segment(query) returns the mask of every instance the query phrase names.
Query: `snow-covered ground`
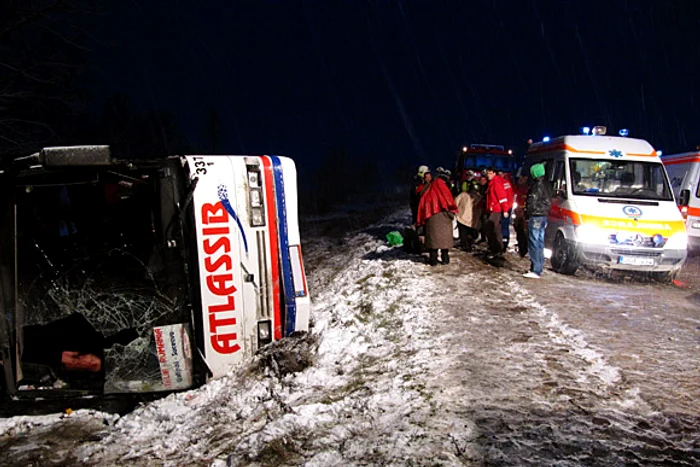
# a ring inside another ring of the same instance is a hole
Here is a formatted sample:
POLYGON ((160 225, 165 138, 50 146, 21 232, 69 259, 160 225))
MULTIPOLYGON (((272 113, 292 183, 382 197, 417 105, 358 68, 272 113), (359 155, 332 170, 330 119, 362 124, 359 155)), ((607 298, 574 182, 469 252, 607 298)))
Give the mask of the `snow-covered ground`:
POLYGON ((605 349, 590 342, 587 333, 562 316, 562 311, 538 298, 540 290, 555 282, 548 274, 536 285, 518 274, 524 263, 513 260, 513 268, 496 269, 463 252, 454 252, 451 265, 429 268, 421 257, 386 246, 385 234, 408 223, 408 213, 402 211, 343 236, 313 235, 305 237, 305 258, 313 304, 313 328, 310 335, 280 342, 231 375, 189 392, 170 395, 120 418, 86 410, 65 414, 0 420, 0 442, 14 466, 30 460, 38 465, 231 465, 306 465, 311 466, 398 465, 693 465, 700 460, 700 425, 692 413, 667 414, 642 398, 643 388, 626 381, 624 369, 610 362, 605 349), (82 430, 72 443, 42 442, 42 434, 68 432, 82 430))

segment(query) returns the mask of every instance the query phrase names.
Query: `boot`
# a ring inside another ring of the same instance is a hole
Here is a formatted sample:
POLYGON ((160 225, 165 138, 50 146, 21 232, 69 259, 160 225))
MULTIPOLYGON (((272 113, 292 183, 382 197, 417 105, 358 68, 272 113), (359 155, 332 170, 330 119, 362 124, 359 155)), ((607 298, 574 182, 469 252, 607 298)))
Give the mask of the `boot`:
POLYGON ((438 258, 437 260, 438 254, 438 250, 436 249, 431 249, 429 252, 429 265, 432 266, 436 266, 438 263, 438 258))
POLYGON ((446 265, 449 264, 450 260, 449 255, 449 250, 447 249, 442 249, 441 252, 441 259, 442 263, 446 265))

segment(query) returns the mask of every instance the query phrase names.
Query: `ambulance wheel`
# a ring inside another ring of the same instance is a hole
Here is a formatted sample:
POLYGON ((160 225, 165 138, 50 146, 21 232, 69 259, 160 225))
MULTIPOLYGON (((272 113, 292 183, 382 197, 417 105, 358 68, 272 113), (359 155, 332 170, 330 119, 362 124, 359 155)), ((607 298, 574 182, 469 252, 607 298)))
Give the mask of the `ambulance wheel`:
POLYGON ((665 283, 669 283, 678 278, 679 270, 672 270, 674 271, 656 272, 652 272, 652 278, 659 282, 665 283))
POLYGON ((566 240, 562 233, 557 233, 551 259, 552 267, 554 271, 562 274, 571 275, 575 273, 579 266, 574 249, 566 240))

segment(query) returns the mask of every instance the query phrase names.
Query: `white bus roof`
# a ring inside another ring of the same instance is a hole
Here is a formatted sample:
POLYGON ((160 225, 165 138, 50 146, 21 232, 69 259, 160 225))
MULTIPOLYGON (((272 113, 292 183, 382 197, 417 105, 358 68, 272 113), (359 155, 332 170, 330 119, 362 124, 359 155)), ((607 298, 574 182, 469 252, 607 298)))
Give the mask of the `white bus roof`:
POLYGON ((656 158, 657 154, 654 148, 645 140, 633 138, 610 136, 569 135, 555 138, 547 142, 540 142, 532 144, 528 151, 528 155, 532 155, 564 150, 581 157, 598 158, 622 158, 656 158))

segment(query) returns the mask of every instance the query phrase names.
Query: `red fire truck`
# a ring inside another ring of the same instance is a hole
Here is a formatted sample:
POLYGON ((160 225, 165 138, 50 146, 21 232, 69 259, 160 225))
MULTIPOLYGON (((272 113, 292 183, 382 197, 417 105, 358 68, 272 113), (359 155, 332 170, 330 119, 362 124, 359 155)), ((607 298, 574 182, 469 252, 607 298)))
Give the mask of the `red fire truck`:
POLYGON ((457 178, 465 170, 478 170, 487 167, 493 167, 497 169, 501 169, 507 172, 514 172, 516 168, 516 161, 512 150, 506 150, 504 146, 500 145, 482 144, 472 144, 469 146, 465 146, 457 153, 455 161, 455 169, 452 174, 457 178))

